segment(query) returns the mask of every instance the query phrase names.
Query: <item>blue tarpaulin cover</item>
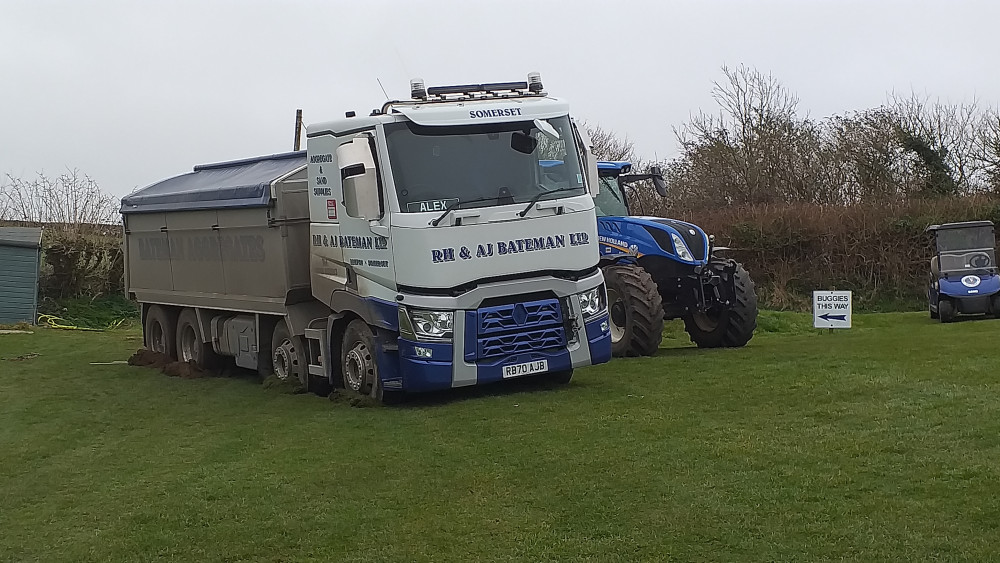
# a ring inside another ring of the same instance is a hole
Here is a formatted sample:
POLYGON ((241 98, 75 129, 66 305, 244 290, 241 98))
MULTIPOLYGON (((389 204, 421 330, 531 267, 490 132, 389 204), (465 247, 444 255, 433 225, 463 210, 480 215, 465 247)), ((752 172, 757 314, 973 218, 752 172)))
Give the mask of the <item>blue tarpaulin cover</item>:
POLYGON ((192 172, 161 181, 141 189, 122 198, 122 214, 188 210, 257 207, 268 206, 271 197, 270 188, 271 183, 306 164, 306 151, 298 151, 234 161, 196 166, 192 172))

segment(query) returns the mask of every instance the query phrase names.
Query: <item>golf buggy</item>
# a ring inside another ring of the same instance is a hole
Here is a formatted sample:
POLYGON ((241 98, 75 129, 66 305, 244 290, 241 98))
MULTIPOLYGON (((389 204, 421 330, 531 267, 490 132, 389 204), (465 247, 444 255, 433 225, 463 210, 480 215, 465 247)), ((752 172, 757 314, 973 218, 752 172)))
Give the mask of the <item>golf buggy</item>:
POLYGON ((928 289, 929 312, 932 319, 938 319, 942 322, 951 322, 957 314, 985 314, 1000 315, 1000 279, 996 263, 994 226, 991 221, 970 221, 929 226, 926 230, 934 237, 934 255, 931 259, 928 289))

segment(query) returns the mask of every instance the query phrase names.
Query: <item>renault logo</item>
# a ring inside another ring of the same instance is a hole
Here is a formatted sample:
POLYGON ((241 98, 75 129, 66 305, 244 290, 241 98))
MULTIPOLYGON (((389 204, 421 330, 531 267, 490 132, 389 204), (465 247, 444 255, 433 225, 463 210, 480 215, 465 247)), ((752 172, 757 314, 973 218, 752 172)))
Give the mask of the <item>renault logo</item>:
POLYGON ((524 305, 519 303, 515 307, 513 311, 512 316, 517 325, 522 325, 526 322, 528 314, 524 305))

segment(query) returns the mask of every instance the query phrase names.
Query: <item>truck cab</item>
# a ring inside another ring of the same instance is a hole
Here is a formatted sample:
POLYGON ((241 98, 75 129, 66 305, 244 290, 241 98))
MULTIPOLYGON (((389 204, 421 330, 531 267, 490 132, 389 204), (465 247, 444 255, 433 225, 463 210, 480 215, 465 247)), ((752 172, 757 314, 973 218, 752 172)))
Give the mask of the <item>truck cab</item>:
POLYGON ((537 73, 527 81, 425 88, 420 79, 411 83, 412 100, 388 102, 365 117, 349 112, 341 119, 307 125, 307 151, 196 167, 195 172, 155 184, 124 198, 129 290, 143 305, 147 344, 186 361, 213 356, 235 356, 237 364, 316 388, 341 385, 349 392, 382 400, 391 395, 473 385, 523 376, 540 376, 568 383, 575 368, 608 361, 611 349, 606 293, 601 269, 594 200, 600 179, 588 136, 570 119, 568 103, 544 93, 537 73), (227 230, 254 243, 250 258, 230 275, 206 276, 210 264, 190 264, 184 248, 197 248, 198 261, 221 260, 225 272, 227 230), (564 163, 556 174, 544 165, 552 158, 564 163), (144 259, 168 276, 146 274, 144 259), (255 295, 255 286, 269 286, 266 295, 255 295))

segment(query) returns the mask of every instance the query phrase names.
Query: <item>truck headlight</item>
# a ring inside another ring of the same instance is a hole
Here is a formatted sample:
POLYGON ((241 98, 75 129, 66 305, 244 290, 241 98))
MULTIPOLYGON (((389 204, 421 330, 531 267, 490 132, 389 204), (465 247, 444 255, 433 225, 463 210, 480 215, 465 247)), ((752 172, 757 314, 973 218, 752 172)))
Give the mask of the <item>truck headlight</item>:
POLYGON ((453 335, 453 327, 454 311, 439 311, 415 309, 410 310, 400 307, 400 333, 405 337, 415 337, 420 340, 450 340, 453 335))
POLYGON ((686 261, 694 261, 694 257, 680 236, 675 233, 671 233, 671 238, 672 238, 677 256, 686 261))
POLYGON ((607 308, 606 295, 605 286, 603 284, 597 287, 579 294, 582 313, 585 319, 592 318, 605 312, 607 308))

